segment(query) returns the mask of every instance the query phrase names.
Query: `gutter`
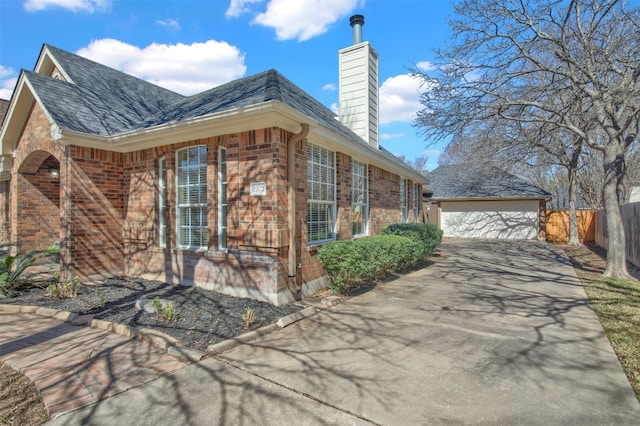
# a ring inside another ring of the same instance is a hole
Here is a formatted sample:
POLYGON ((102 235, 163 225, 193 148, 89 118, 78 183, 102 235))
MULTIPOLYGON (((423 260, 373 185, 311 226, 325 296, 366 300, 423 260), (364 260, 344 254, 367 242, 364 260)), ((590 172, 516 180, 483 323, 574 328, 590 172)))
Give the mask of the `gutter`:
POLYGON ((288 142, 288 164, 287 168, 288 172, 287 180, 288 194, 288 223, 289 233, 288 256, 288 286, 294 297, 294 299, 299 300, 301 287, 297 285, 297 280, 298 260, 296 254, 296 237, 297 233, 296 220, 296 172, 295 168, 296 162, 296 143, 303 140, 308 136, 310 126, 306 123, 302 123, 301 131, 290 138, 288 142))

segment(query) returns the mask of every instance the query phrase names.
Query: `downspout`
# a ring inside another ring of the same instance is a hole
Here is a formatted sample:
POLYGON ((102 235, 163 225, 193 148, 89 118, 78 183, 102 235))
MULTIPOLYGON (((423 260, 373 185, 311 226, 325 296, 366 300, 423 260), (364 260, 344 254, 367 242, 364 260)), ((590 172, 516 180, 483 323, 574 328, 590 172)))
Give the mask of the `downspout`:
POLYGON ((288 287, 296 299, 299 299, 301 287, 298 286, 296 281, 298 265, 296 253, 296 237, 297 233, 296 220, 296 172, 295 168, 296 162, 296 144, 306 138, 309 132, 309 124, 301 123, 302 128, 300 132, 292 136, 288 142, 288 176, 287 180, 288 194, 288 217, 289 239, 288 262, 288 287))

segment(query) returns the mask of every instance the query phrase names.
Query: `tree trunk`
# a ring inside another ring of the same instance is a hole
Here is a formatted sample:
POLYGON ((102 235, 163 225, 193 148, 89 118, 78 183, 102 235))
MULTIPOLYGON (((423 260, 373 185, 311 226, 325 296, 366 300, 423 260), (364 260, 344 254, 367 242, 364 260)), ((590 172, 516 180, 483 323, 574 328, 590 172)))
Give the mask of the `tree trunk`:
POLYGON ((623 205, 628 202, 629 196, 630 191, 628 191, 628 178, 626 166, 626 161, 623 156, 622 160, 617 162, 616 167, 616 171, 618 179, 617 182, 617 189, 618 201, 619 205, 623 205))
POLYGON ((618 195, 618 181, 619 177, 617 171, 620 166, 619 162, 624 160, 624 150, 619 148, 614 140, 605 149, 603 162, 604 172, 603 201, 606 227, 608 239, 606 265, 603 275, 609 277, 613 277, 623 279, 632 279, 627 270, 625 244, 625 235, 618 195))
POLYGON ((577 246, 581 245, 579 238, 579 233, 577 219, 577 181, 576 177, 577 171, 575 167, 569 167, 568 171, 569 179, 569 237, 568 244, 571 245, 577 246))
POLYGON ((577 169, 582 150, 582 144, 583 140, 577 137, 574 141, 572 153, 569 163, 568 171, 569 189, 569 239, 568 244, 577 246, 581 245, 579 239, 579 233, 577 219, 577 196, 578 190, 577 173, 577 169))

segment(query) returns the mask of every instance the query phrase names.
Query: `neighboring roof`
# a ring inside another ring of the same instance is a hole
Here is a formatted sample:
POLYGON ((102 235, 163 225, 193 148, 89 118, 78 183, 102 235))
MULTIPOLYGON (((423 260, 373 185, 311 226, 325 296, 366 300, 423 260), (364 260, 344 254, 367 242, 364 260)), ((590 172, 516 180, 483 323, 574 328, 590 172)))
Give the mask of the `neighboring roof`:
POLYGON ((30 83, 47 112, 60 129, 95 136, 110 137, 171 123, 175 123, 272 101, 278 101, 316 121, 322 126, 355 143, 372 151, 414 175, 418 173, 381 146, 379 150, 372 147, 336 118, 333 112, 274 69, 236 80, 201 93, 186 97, 90 60, 49 45, 44 45, 43 49, 52 59, 70 81, 66 81, 35 72, 23 71, 24 78, 30 83))
POLYGON ((513 198, 550 198, 551 194, 544 190, 518 177, 499 168, 485 165, 465 164, 458 164, 454 165, 441 165, 427 175, 431 182, 429 186, 433 192, 432 199, 482 199, 513 198))
POLYGON ((8 100, 0 99, 0 126, 2 123, 7 113, 9 105, 9 101, 8 100))

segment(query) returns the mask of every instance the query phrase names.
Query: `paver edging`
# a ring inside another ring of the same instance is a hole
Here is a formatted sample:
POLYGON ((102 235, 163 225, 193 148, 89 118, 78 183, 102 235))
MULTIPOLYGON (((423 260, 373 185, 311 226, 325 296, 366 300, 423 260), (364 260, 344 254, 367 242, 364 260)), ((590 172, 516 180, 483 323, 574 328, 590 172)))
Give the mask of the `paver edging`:
POLYGON ((216 354, 276 330, 284 327, 315 314, 318 310, 313 306, 309 306, 299 311, 281 318, 275 323, 252 330, 238 336, 208 346, 206 352, 181 346, 175 338, 156 330, 145 328, 141 329, 107 321, 94 319, 92 315, 79 315, 71 312, 35 306, 8 304, 0 304, 0 312, 17 313, 34 313, 38 315, 52 317, 76 325, 85 325, 124 336, 128 338, 138 338, 164 350, 171 355, 186 361, 198 362, 211 353, 216 354))
POLYGON ((138 338, 157 347, 166 351, 173 356, 188 361, 199 361, 206 356, 206 352, 195 349, 183 347, 179 345, 176 339, 159 331, 148 329, 139 329, 125 325, 102 320, 93 319, 92 315, 83 315, 79 316, 75 313, 50 308, 35 306, 11 304, 0 304, 0 313, 33 313, 40 316, 56 318, 65 322, 80 326, 84 325, 121 335, 128 338, 138 338))
POLYGON ((299 311, 281 318, 275 323, 264 326, 254 330, 249 331, 236 337, 228 339, 222 341, 208 346, 207 351, 214 354, 217 354, 232 348, 240 344, 245 343, 256 338, 287 326, 295 322, 313 315, 317 312, 315 307, 310 306, 299 311))

